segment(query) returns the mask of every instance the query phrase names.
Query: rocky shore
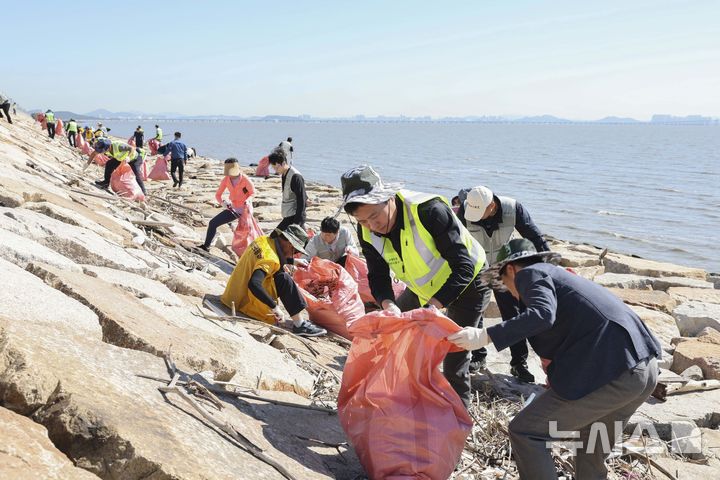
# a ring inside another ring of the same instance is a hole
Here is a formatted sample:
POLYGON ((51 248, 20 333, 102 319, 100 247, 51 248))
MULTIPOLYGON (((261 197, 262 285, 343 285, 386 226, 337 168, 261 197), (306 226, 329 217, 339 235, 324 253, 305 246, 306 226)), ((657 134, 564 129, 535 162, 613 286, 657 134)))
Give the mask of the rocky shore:
MULTIPOLYGON (((232 231, 223 226, 208 256, 190 248, 202 240, 208 219, 218 211, 213 197, 222 173, 220 161, 200 157, 190 160, 183 190, 172 190, 166 182, 147 182, 150 197, 146 205, 133 203, 95 187, 91 182, 101 174, 96 166, 81 172, 85 159, 60 136, 53 141, 28 117, 20 115, 12 126, 0 121, 0 272, 4 281, 0 302, 0 478, 236 479, 240 478, 361 479, 364 473, 333 412, 348 343, 338 337, 304 340, 268 326, 229 315, 206 301, 222 292, 235 258, 230 248, 232 231)), ((563 265, 608 288, 630 305, 657 335, 665 351, 661 381, 669 387, 665 402, 652 398, 635 414, 627 433, 638 424, 649 423, 661 438, 649 457, 657 479, 663 470, 682 479, 720 477, 720 389, 671 394, 677 386, 720 379, 720 278, 705 271, 608 252, 600 248, 553 240, 551 247, 563 255, 563 265), (685 457, 672 450, 681 442, 695 447, 685 457)), ((477 375, 476 434, 489 427, 483 414, 498 400, 517 403, 543 387, 516 383, 509 375, 509 352, 489 352, 490 375, 477 375)), ((479 447, 474 434, 461 460, 456 478, 492 478, 513 471, 510 461, 502 464, 479 447)), ((280 179, 253 179, 258 192, 253 203, 261 227, 268 233, 280 220, 280 179)), ((331 186, 309 183, 308 225, 317 229, 322 218, 335 212, 341 195, 331 186)), ((644 453, 616 461, 643 479, 648 463, 644 453)), ((494 302, 487 311, 488 323, 500 321, 494 302)), ((530 367, 538 380, 545 378, 534 355, 530 367)))

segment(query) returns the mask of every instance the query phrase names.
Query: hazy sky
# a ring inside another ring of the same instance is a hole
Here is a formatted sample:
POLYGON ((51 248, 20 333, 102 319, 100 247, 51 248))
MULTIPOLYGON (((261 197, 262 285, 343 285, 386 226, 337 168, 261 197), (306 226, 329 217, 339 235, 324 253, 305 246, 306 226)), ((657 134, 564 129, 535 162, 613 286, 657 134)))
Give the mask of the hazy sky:
POLYGON ((4 6, 1 89, 25 107, 87 112, 94 109, 195 114, 264 115, 269 114, 329 116, 342 115, 526 115, 549 114, 575 119, 591 119, 614 115, 645 119, 654 113, 720 115, 720 0, 554 1, 509 0, 429 1, 265 1, 151 2, 21 1, 4 6))

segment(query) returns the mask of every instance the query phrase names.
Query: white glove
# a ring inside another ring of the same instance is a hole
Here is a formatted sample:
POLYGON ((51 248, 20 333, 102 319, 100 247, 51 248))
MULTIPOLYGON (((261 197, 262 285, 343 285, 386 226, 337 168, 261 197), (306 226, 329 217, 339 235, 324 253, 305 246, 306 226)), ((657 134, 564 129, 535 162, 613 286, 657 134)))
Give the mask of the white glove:
POLYGON ((227 200, 223 200, 223 205, 226 207, 230 207, 232 204, 227 200))
POLYGON ((355 256, 358 256, 359 254, 357 250, 354 246, 347 246, 344 253, 347 255, 347 254, 351 254, 355 256))
POLYGON ((271 310, 273 316, 274 316, 276 325, 282 324, 286 319, 285 315, 278 304, 277 306, 271 310))
POLYGON ((402 313, 400 309, 394 302, 390 302, 387 307, 383 311, 393 316, 400 316, 402 313))
POLYGON ((310 266, 307 260, 300 258, 295 258, 293 262, 295 266, 299 268, 306 269, 310 266))
POLYGON ((446 340, 461 348, 470 351, 479 349, 488 345, 491 341, 490 337, 489 337, 485 328, 465 327, 460 331, 448 336, 446 340))

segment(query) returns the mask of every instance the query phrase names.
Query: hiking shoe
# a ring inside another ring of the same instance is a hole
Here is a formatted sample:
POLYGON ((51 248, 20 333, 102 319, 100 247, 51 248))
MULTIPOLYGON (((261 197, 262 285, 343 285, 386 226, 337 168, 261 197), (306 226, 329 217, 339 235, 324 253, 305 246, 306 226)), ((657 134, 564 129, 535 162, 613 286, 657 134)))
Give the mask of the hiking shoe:
POLYGON ((534 383, 535 379, 532 373, 528 369, 527 363, 522 363, 517 365, 511 366, 510 373, 519 380, 526 383, 534 383))
POLYGON ((469 373, 473 374, 485 369, 486 369, 486 358, 481 358, 479 359, 472 359, 470 363, 469 369, 469 373))
POLYGON ((327 330, 319 327, 309 321, 305 320, 300 326, 293 325, 292 333, 299 336, 308 337, 313 337, 322 336, 327 334, 327 330))
POLYGON ((109 187, 109 182, 106 182, 102 180, 97 180, 94 182, 96 186, 103 188, 105 188, 109 187))
POLYGON ((201 249, 207 252, 209 252, 209 247, 208 247, 203 244, 199 244, 201 245, 197 245, 197 248, 201 249))

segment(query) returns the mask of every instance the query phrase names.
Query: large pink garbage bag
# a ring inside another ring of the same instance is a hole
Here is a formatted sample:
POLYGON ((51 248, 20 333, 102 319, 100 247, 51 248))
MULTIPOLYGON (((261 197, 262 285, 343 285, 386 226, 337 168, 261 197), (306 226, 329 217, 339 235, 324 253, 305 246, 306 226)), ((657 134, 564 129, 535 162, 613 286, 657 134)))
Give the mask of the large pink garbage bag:
POLYGON ((352 336, 347 327, 365 315, 365 311, 363 303, 358 292, 357 284, 339 264, 317 257, 313 257, 307 269, 297 269, 293 276, 308 305, 307 310, 311 320, 333 332, 351 340, 352 336))
POLYGON ((58 118, 56 121, 56 135, 63 136, 65 135, 63 122, 62 120, 58 118))
MULTIPOLYGON (((376 303, 370 289, 368 277, 368 268, 365 260, 355 255, 349 254, 348 253, 346 261, 345 268, 358 285, 360 294, 363 302, 376 303)), ((402 282, 398 280, 394 280, 392 286, 394 293, 396 299, 403 293, 407 286, 402 282)))
POLYGON ((158 147, 159 149, 159 144, 157 140, 153 138, 154 139, 149 140, 148 142, 148 146, 150 150, 151 155, 157 155, 158 147))
POLYGON ((40 112, 36 114, 36 120, 40 123, 42 131, 47 129, 46 117, 44 113, 40 112))
POLYGON ((133 135, 128 139, 127 144, 131 146, 136 146, 135 140, 133 135))
POLYGON ((471 428, 472 422, 460 398, 438 368, 448 352, 458 349, 444 338, 460 330, 459 326, 437 311, 429 309, 417 309, 398 316, 391 316, 381 312, 370 313, 350 325, 349 330, 354 337, 344 370, 338 401, 339 419, 370 479, 421 479, 446 480, 452 473, 459 459, 471 428))
POLYGON ((168 172, 168 168, 169 156, 168 155, 164 156, 158 156, 157 159, 148 176, 149 179, 157 181, 167 181, 171 179, 171 178, 168 172))
POLYGON ((256 239, 264 234, 253 214, 252 205, 248 202, 242 210, 242 212, 239 217, 237 225, 235 229, 232 244, 232 250, 240 257, 251 243, 256 239))
POLYGON ((265 156, 260 160, 255 172, 255 176, 266 177, 270 175, 269 161, 269 157, 265 156))
POLYGON ((100 166, 104 166, 109 160, 109 158, 104 154, 97 154, 94 159, 94 163, 95 163, 100 166))
POLYGON ((135 175, 130 166, 124 161, 119 167, 117 167, 111 176, 110 185, 113 191, 120 196, 137 201, 143 201, 145 197, 138 183, 135 175))
POLYGON ((75 136, 75 146, 80 149, 84 152, 84 146, 86 142, 81 133, 77 133, 75 136))

